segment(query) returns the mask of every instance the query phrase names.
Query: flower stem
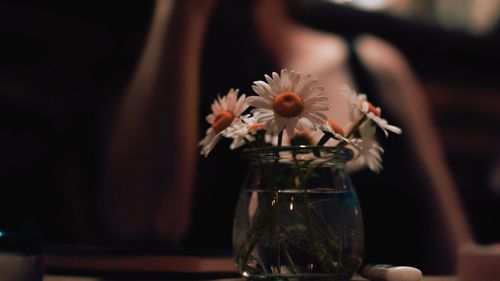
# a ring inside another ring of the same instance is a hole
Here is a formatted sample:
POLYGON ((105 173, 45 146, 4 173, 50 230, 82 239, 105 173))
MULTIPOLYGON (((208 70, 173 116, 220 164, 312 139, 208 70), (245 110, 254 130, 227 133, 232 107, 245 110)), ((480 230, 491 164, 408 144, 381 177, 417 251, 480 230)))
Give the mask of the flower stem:
MULTIPOLYGON (((366 114, 365 116, 364 113, 356 122, 353 126, 350 127, 345 136, 345 138, 349 138, 350 137, 355 133, 356 133, 363 122, 367 120, 366 114)), ((349 143, 345 141, 342 141, 336 145, 339 147, 343 147, 347 145, 349 143)))
POLYGON ((265 131, 263 130, 258 130, 255 135, 256 141, 256 147, 261 147, 265 146, 265 131))
POLYGON ((312 202, 311 202, 308 194, 307 189, 305 189, 303 194, 305 203, 305 220, 307 231, 312 243, 311 248, 311 252, 315 254, 320 266, 324 272, 324 273, 328 274, 332 273, 330 269, 331 262, 326 255, 322 254, 325 250, 322 246, 320 242, 319 243, 320 239, 317 233, 315 233, 313 224, 312 219, 311 209, 314 209, 312 202))
POLYGON ((329 133, 324 133, 324 134, 320 140, 318 141, 317 146, 322 146, 333 136, 329 133))
POLYGON ((283 253, 284 255, 286 260, 290 267, 290 269, 293 274, 297 274, 299 273, 294 262, 287 249, 286 246, 284 246, 282 247, 283 253))
POLYGON ((345 137, 348 138, 352 136, 359 128, 363 122, 367 119, 366 115, 363 114, 359 120, 348 130, 345 137))
POLYGON ((334 272, 332 260, 328 255, 325 248, 320 241, 321 239, 316 232, 315 229, 312 218, 314 206, 309 197, 308 192, 307 184, 310 178, 313 174, 313 169, 307 166, 307 164, 301 167, 300 163, 294 156, 294 161, 296 166, 297 172, 299 176, 300 182, 299 188, 303 190, 302 196, 303 196, 305 205, 304 212, 304 221, 307 233, 311 240, 310 251, 311 254, 316 257, 319 264, 324 273, 329 274, 334 272), (304 174, 301 172, 302 168, 306 168, 307 172, 304 174))
POLYGON ((245 138, 243 138, 245 143, 246 144, 251 148, 255 148, 255 147, 254 143, 245 138))
POLYGON ((278 137, 278 141, 277 146, 280 147, 282 146, 283 136, 283 130, 279 133, 278 137))

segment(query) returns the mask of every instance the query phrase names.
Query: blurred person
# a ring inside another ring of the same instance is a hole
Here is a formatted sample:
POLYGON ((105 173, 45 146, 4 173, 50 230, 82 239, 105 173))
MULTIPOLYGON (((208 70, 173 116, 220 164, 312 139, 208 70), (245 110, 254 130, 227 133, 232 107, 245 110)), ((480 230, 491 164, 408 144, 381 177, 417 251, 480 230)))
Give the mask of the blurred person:
POLYGON ((248 94, 251 81, 262 79, 264 74, 286 68, 315 75, 325 83, 332 107, 327 115, 345 124, 349 117, 347 104, 337 91, 345 84, 365 93, 403 128, 404 136, 381 141, 385 150, 384 163, 385 171, 376 176, 358 166, 353 173, 353 180, 360 197, 366 224, 366 261, 371 262, 404 263, 447 273, 452 269, 456 248, 471 239, 454 189, 420 85, 402 55, 391 45, 376 37, 360 34, 335 34, 320 32, 298 23, 290 16, 285 0, 228 1, 202 0, 173 1, 157 0, 148 38, 136 72, 128 87, 116 118, 110 148, 107 182, 103 190, 102 205, 105 211, 103 219, 110 234, 127 242, 140 239, 199 249, 228 249, 230 245, 233 209, 246 168, 240 158, 221 143, 207 160, 198 155, 197 143, 206 126, 203 121, 206 111, 216 94, 225 92, 232 87, 238 87, 248 94))
POLYGON ((119 239, 127 240, 160 238, 175 243, 185 236, 189 223, 192 190, 194 186, 194 173, 197 154, 198 100, 198 76, 203 36, 210 12, 215 2, 214 0, 199 1, 195 0, 181 1, 158 0, 155 5, 153 18, 146 43, 136 71, 126 92, 115 121, 110 147, 108 177, 103 189, 104 220, 108 231, 119 239))

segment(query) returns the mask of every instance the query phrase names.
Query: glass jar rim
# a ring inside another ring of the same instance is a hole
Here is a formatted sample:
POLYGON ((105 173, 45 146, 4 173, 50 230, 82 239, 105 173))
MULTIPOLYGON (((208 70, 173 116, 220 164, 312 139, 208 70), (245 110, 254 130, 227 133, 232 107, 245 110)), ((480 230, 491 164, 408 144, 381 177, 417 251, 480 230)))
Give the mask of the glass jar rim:
POLYGON ((256 157, 270 158, 274 158, 276 159, 280 158, 279 153, 286 152, 298 155, 312 155, 313 158, 330 159, 338 161, 345 162, 349 161, 353 159, 353 153, 351 149, 344 147, 319 146, 307 145, 300 145, 298 146, 282 146, 278 147, 274 146, 261 147, 257 148, 248 148, 243 151, 246 158, 251 160, 256 157))

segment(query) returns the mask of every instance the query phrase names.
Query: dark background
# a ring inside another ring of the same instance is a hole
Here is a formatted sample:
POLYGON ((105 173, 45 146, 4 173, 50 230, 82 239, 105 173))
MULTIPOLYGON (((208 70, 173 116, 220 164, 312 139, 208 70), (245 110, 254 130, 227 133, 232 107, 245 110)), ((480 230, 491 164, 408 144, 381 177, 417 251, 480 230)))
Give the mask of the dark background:
MULTIPOLYGON (((37 230, 46 243, 108 244, 112 239, 103 232, 99 212, 97 195, 101 184, 103 159, 113 114, 133 71, 145 38, 153 6, 152 1, 138 1, 134 3, 84 2, 62 3, 0 3, 0 184, 0 228, 37 230)), ((500 80, 498 76, 500 61, 500 30, 480 38, 457 31, 448 31, 435 26, 411 22, 384 15, 367 13, 347 8, 315 6, 295 13, 299 20, 316 28, 332 32, 348 33, 361 31, 374 34, 394 44, 405 55, 424 86, 446 150, 446 154, 475 234, 480 243, 488 243, 500 240, 498 217, 500 213, 500 194, 494 192, 489 181, 495 159, 500 158, 500 80)), ((222 1, 209 28, 202 69, 202 102, 207 103, 218 94, 227 91, 227 85, 250 85, 252 81, 259 79, 272 64, 256 43, 249 18, 247 1, 222 1)), ((201 117, 207 113, 208 108, 202 108, 201 117)), ((206 128, 200 128, 200 139, 206 128)), ((251 89, 238 86, 248 93, 251 89)))

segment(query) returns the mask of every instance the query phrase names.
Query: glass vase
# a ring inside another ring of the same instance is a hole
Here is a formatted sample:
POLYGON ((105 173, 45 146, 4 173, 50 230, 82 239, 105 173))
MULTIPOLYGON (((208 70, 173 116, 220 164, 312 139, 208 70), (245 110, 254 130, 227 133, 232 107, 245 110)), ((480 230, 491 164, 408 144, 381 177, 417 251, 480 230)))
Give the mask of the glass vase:
POLYGON ((354 188, 345 170, 346 162, 352 159, 352 151, 345 148, 298 146, 296 147, 277 147, 250 149, 245 152, 250 165, 250 169, 240 194, 236 209, 233 228, 233 244, 236 263, 241 274, 246 278, 253 280, 350 280, 359 267, 362 261, 364 237, 361 211, 354 188))

